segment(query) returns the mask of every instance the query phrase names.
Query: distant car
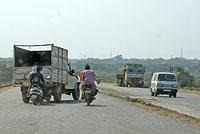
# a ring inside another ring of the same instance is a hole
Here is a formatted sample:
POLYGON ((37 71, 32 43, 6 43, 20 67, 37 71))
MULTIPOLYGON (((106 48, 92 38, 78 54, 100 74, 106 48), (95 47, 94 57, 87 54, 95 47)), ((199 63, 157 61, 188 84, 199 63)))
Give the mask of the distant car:
POLYGON ((152 96, 156 96, 160 94, 168 94, 170 98, 171 96, 176 97, 177 93, 177 85, 176 74, 167 72, 156 72, 158 73, 154 73, 152 77, 150 91, 152 96))

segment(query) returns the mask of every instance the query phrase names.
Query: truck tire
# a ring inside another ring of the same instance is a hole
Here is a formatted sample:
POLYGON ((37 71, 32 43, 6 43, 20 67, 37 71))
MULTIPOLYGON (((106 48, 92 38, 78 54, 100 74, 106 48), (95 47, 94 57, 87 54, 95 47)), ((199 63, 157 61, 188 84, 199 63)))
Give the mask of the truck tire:
POLYGON ((125 87, 128 87, 128 82, 125 82, 125 87))
POLYGON ((121 87, 124 86, 123 79, 120 79, 120 85, 121 87))
POLYGON ((151 96, 154 96, 155 94, 152 90, 151 88, 151 96))
POLYGON ((75 88, 72 92, 72 96, 74 100, 79 100, 80 94, 80 90, 78 85, 76 86, 75 87, 75 88))
POLYGON ((27 97, 28 89, 28 87, 21 86, 23 87, 21 87, 22 99, 24 103, 28 103, 30 100, 31 99, 27 97))
POLYGON ((120 83, 118 78, 117 77, 117 83, 119 87, 120 85, 120 83))
POLYGON ((173 96, 175 99, 177 95, 177 93, 174 93, 173 96))
POLYGON ((24 103, 28 103, 30 100, 30 98, 28 98, 27 99, 26 94, 22 94, 22 99, 24 103))
POLYGON ((139 86, 139 87, 143 88, 141 87, 144 87, 144 81, 142 81, 139 86))
POLYGON ((57 103, 59 103, 61 101, 62 93, 61 88, 62 87, 58 86, 56 87, 56 91, 53 92, 54 101, 57 103))
POLYGON ((151 96, 154 96, 154 92, 151 92, 151 96))
POLYGON ((117 79, 117 82, 118 86, 122 86, 123 84, 121 83, 123 83, 121 79, 117 79))
POLYGON ((122 78, 121 82, 121 86, 124 87, 125 87, 125 82, 122 78))
POLYGON ((131 83, 131 87, 134 87, 135 85, 134 80, 132 80, 131 83))
POLYGON ((159 93, 157 92, 154 93, 155 97, 157 97, 159 93))

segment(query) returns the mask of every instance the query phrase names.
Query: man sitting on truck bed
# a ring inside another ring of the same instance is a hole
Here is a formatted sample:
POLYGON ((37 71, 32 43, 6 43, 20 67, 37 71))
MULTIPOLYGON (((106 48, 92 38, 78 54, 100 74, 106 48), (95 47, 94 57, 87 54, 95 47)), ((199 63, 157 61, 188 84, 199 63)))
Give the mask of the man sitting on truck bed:
POLYGON ((36 83, 42 88, 43 94, 43 98, 45 103, 47 100, 47 92, 46 81, 45 76, 41 73, 42 69, 42 67, 40 66, 37 66, 33 67, 32 69, 32 73, 31 71, 28 77, 28 81, 29 80, 32 86, 34 77, 38 77, 39 78, 39 82, 41 83, 36 83), (37 71, 35 71, 35 67, 37 68, 37 71))

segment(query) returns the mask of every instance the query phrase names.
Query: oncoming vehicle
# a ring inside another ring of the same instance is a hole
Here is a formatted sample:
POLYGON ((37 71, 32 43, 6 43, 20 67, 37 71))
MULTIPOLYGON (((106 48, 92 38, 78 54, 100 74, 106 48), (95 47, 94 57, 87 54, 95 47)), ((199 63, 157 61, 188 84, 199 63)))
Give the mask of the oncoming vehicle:
POLYGON ((170 98, 171 96, 176 97, 177 93, 177 87, 176 74, 167 72, 156 72, 158 73, 154 73, 152 77, 150 91, 152 96, 156 96, 160 94, 168 94, 170 98))
POLYGON ((126 87, 130 86, 131 87, 143 87, 144 85, 144 79, 145 69, 143 65, 141 64, 127 64, 122 68, 117 69, 116 75, 117 79, 118 86, 122 86, 126 87))

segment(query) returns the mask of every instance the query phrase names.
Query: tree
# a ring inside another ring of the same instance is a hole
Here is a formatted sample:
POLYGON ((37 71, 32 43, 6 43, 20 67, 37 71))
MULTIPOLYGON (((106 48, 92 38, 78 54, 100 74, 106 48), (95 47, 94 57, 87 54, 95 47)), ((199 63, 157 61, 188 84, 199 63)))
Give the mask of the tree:
POLYGON ((177 75, 177 79, 179 87, 192 87, 193 85, 193 80, 194 80, 193 76, 190 75, 189 72, 185 71, 185 69, 180 67, 177 67, 176 70, 177 75))

